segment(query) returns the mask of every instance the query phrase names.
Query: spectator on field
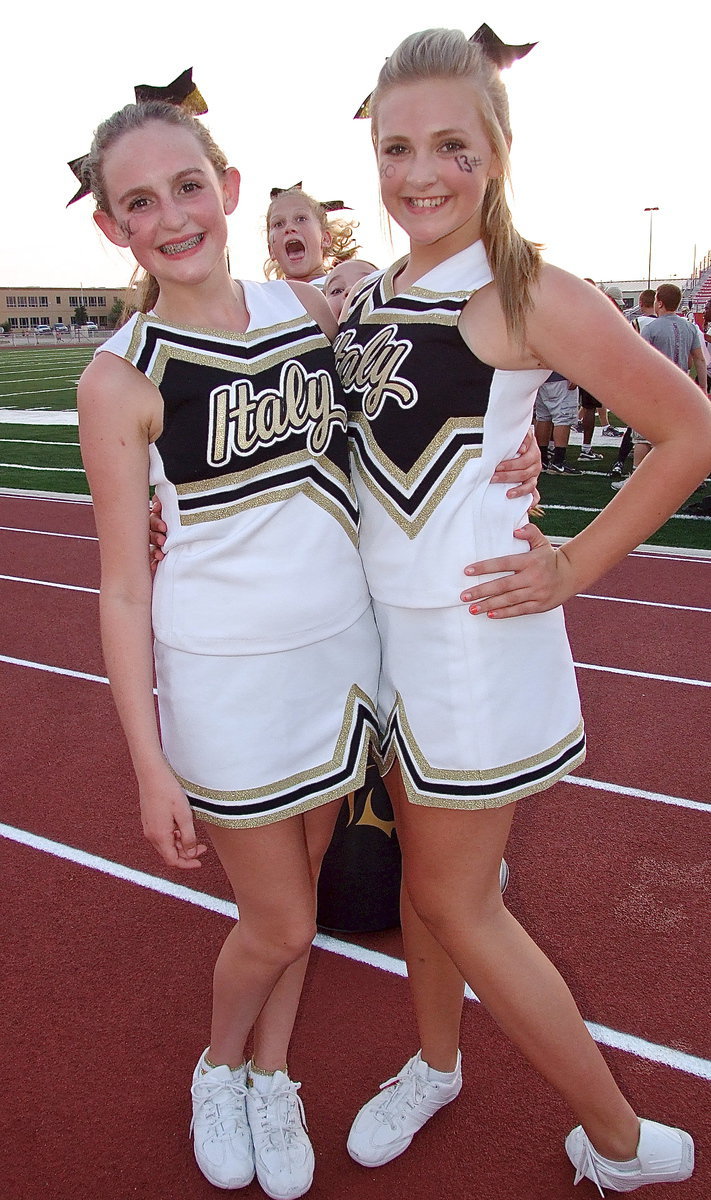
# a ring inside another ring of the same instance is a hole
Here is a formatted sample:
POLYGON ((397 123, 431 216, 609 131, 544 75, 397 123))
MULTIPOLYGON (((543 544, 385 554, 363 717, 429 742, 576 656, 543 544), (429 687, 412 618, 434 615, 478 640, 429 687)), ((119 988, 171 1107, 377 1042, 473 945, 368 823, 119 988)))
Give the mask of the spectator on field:
POLYGON ((664 283, 657 288, 654 309, 657 319, 647 324, 641 331, 642 337, 687 373, 695 366, 697 382, 705 393, 707 389, 707 377, 706 362, 699 338, 689 322, 677 313, 681 298, 681 292, 677 285, 670 283, 664 283))
MULTIPOLYGON (((639 332, 648 324, 656 319, 656 313, 654 309, 655 295, 654 289, 645 289, 640 293, 639 302, 630 321, 634 328, 639 332)), ((627 427, 623 436, 617 457, 609 473, 615 480, 620 481, 623 474, 623 470, 633 446, 633 432, 631 428, 627 427)))
MULTIPOLYGON (((543 467, 548 473, 569 474, 580 474, 578 470, 565 462, 571 427, 576 423, 579 404, 579 394, 577 386, 558 373, 554 371, 538 390, 535 403, 535 436, 540 449, 543 467), (554 445, 552 461, 550 457, 549 442, 552 436, 554 445)), ((585 457, 599 457, 591 454, 585 457)))
MULTIPOLYGON (((640 330, 642 337, 689 375, 692 365, 696 371, 696 381, 706 394, 707 388, 707 365, 697 326, 692 324, 677 312, 681 301, 681 291, 676 284, 666 283, 657 288, 654 304, 656 319, 648 321, 640 330)), ((632 430, 633 452, 633 473, 653 447, 647 436, 632 430)), ((612 488, 616 490, 626 481, 621 479, 612 483, 612 488)))

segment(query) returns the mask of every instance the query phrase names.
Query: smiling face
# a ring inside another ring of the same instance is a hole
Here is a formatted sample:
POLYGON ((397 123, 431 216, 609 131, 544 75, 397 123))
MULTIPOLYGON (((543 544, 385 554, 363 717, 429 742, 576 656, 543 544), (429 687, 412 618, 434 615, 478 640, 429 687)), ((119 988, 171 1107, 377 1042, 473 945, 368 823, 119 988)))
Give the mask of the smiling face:
POLYGON ((324 253, 332 241, 329 232, 323 229, 317 215, 313 210, 308 200, 296 194, 285 194, 275 198, 270 207, 268 221, 268 243, 271 256, 278 264, 285 278, 306 281, 318 278, 324 274, 324 253))
POLYGON ((161 289, 177 285, 199 285, 218 272, 226 273, 225 252, 227 236, 226 215, 236 207, 239 191, 239 174, 232 168, 219 175, 191 130, 155 120, 125 133, 107 149, 103 162, 103 176, 110 212, 97 211, 94 215, 98 225, 114 244, 130 248, 140 266, 157 279, 161 289))
POLYGON ((489 143, 480 114, 476 89, 469 80, 452 78, 434 79, 392 85, 382 96, 377 111, 376 151, 383 202, 388 212, 410 237, 413 252, 429 246, 439 261, 458 252, 478 239, 481 233, 481 209, 488 180, 502 174, 502 168, 489 143))

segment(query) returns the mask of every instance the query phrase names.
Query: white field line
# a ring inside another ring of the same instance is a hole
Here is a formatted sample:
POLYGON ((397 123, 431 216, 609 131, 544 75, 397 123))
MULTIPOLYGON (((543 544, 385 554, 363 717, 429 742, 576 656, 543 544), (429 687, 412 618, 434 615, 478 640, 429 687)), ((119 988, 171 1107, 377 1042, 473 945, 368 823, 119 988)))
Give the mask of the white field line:
POLYGON ((8 463, 0 463, 0 467, 8 469, 15 469, 35 471, 74 473, 84 473, 83 468, 65 468, 54 466, 36 466, 24 464, 8 463))
POLYGON ((0 437, 0 443, 6 443, 11 445, 26 444, 40 446, 72 446, 77 447, 81 444, 78 442, 70 442, 46 440, 8 438, 7 438, 0 437))
MULTIPOLYGON (((551 510, 556 510, 570 512, 599 513, 605 510, 595 507, 591 507, 568 505, 558 505, 545 503, 543 506, 546 511, 551 510)), ((670 520, 703 521, 710 518, 693 514, 675 513, 667 519, 670 520)))
MULTIPOLYGON (((24 377, 14 378, 5 378, 0 375, 0 400, 2 400, 3 393, 1 389, 6 385, 27 383, 31 384, 37 381, 41 381, 46 378, 47 370, 43 371, 37 368, 37 376, 28 375, 24 377)), ((64 371, 56 370, 52 372, 56 382, 59 382, 62 377, 71 378, 71 382, 76 382, 76 365, 66 366, 64 371)), ((52 367, 51 363, 47 366, 52 367)))
MULTIPOLYGON (((239 916, 236 905, 223 899, 172 882, 28 832, 0 823, 0 836, 33 849, 67 860, 137 886, 189 903, 233 920, 239 916)), ((592 1022, 585 1022, 593 1038, 601 1044, 633 1055, 638 1058, 701 1078, 711 1080, 711 1061, 697 1056, 592 1022)), ((325 951, 404 978, 406 974, 405 963, 400 959, 319 933, 314 940, 314 946, 325 951)), ((467 987, 467 998, 476 1001, 478 997, 467 987)))
MULTIPOLYGON (((642 789, 629 787, 611 782, 594 780, 578 775, 565 775, 562 781, 585 787, 631 797, 643 799, 698 811, 711 812, 711 804, 642 789)), ((108 685, 110 680, 106 677, 89 674, 0 654, 0 663, 17 666, 108 685)))
POLYGON ((73 381, 67 387, 61 388, 44 389, 38 390, 29 390, 21 392, 0 393, 0 402, 4 403, 6 399, 17 397, 29 398, 35 395, 50 394, 71 391, 76 385, 77 381, 73 381))

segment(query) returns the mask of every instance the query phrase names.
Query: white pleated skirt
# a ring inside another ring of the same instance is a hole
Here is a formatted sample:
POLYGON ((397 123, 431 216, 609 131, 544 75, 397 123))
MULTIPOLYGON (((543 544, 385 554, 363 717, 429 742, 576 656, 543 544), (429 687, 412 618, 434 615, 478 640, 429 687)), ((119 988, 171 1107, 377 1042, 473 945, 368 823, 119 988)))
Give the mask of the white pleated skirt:
POLYGON ((165 755, 183 788, 196 817, 227 827, 251 827, 267 824, 322 805, 363 785, 369 746, 377 741, 375 706, 381 646, 370 607, 354 625, 335 636, 295 649, 267 654, 228 656, 192 654, 156 642, 154 646, 162 741, 165 755))
POLYGON ((502 619, 470 614, 465 603, 455 608, 407 609, 373 602, 382 646, 382 664, 378 698, 378 717, 382 736, 381 769, 386 770, 398 759, 409 800, 415 804, 456 809, 496 808, 549 787, 585 759, 585 739, 574 667, 561 607, 546 613, 502 619))

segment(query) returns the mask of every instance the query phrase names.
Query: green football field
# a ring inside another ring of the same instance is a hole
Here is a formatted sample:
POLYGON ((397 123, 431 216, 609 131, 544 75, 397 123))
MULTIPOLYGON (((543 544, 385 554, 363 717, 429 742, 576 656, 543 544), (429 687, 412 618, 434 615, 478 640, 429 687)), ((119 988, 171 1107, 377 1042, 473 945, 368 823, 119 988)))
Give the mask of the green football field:
MULTIPOLYGON (((93 356, 93 348, 51 347, 0 350, 0 487, 63 494, 89 494, 81 462, 76 421, 76 388, 80 373, 93 356)), ((545 514, 538 524, 550 536, 571 536, 583 529, 614 496, 607 473, 617 455, 617 440, 595 446, 603 455, 603 461, 581 464, 582 474, 574 476, 541 475, 539 486, 545 514)), ((680 513, 668 521, 650 540, 651 544, 711 550, 711 518, 680 513)), ((575 466, 579 447, 571 444, 567 460, 575 466)), ((711 483, 690 498, 694 501, 711 493, 711 483)))

